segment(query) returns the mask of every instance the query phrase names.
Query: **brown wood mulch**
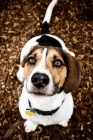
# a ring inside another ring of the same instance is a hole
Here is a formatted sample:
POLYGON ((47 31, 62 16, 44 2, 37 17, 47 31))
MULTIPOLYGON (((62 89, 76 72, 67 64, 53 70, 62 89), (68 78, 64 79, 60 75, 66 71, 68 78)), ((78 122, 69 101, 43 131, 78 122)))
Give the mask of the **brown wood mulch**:
POLYGON ((31 37, 40 33, 42 21, 47 7, 51 0, 14 0, 0 0, 0 140, 59 140, 93 140, 93 81, 93 0, 59 0, 54 10, 50 26, 50 33, 58 36, 62 38, 68 48, 74 52, 75 52, 76 56, 82 63, 82 78, 80 86, 77 90, 73 91, 72 93, 74 100, 75 105, 74 108, 74 112, 72 117, 67 128, 64 128, 58 125, 48 126, 45 127, 40 125, 38 126, 37 130, 28 134, 25 133, 23 125, 24 120, 20 116, 18 108, 18 102, 21 92, 22 88, 22 84, 18 81, 16 77, 16 73, 18 69, 20 52, 26 41, 31 37))

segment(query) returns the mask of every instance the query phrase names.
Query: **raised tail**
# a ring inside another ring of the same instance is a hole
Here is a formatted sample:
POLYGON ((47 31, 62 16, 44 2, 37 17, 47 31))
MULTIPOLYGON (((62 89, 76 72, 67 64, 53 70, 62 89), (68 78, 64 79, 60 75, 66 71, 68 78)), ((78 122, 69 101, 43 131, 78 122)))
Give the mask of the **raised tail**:
POLYGON ((53 9, 56 4, 58 0, 52 0, 52 1, 49 5, 46 11, 46 12, 43 22, 42 27, 41 34, 45 34, 49 33, 49 27, 48 29, 51 18, 53 9))

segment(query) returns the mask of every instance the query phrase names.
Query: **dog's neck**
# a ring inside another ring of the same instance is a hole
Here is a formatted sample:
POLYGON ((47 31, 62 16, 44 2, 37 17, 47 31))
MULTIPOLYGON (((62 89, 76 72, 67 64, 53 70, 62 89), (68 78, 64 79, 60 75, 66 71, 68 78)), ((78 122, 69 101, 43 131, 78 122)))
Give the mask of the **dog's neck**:
POLYGON ((65 98, 66 95, 64 91, 63 90, 60 94, 56 94, 52 96, 41 96, 37 95, 39 96, 33 94, 29 94, 26 89, 24 85, 23 91, 24 90, 25 95, 26 93, 27 100, 28 98, 31 103, 32 108, 35 108, 46 111, 48 110, 49 111, 53 110, 58 107, 61 106, 62 102, 65 98))
MULTIPOLYGON (((50 116, 54 114, 58 111, 61 106, 58 106, 56 109, 49 111, 40 110, 35 108, 32 108, 31 102, 28 100, 28 103, 30 108, 25 110, 30 110, 31 112, 36 113, 40 115, 46 116, 49 115, 50 116)), ((65 99, 63 100, 62 101, 61 105, 64 103, 65 99)))

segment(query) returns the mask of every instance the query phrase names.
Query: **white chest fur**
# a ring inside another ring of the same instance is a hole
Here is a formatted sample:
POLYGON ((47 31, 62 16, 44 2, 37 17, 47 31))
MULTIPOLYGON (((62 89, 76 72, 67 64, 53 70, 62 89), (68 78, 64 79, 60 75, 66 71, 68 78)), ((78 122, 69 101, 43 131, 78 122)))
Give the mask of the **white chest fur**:
POLYGON ((63 92, 50 97, 42 97, 42 96, 40 97, 32 94, 28 94, 24 86, 19 102, 19 108, 21 115, 23 118, 31 121, 37 124, 48 125, 54 124, 58 124, 62 121, 68 121, 70 118, 73 112, 73 101, 72 97, 70 93, 66 94, 63 92), (45 116, 35 113, 34 116, 30 116, 26 114, 25 115, 25 110, 28 109, 30 109, 29 102, 28 104, 28 99, 30 100, 32 108, 36 108, 40 110, 46 111, 50 111, 58 107, 60 107, 57 112, 50 116, 45 116), (64 100, 64 101, 62 105, 62 100, 64 100))

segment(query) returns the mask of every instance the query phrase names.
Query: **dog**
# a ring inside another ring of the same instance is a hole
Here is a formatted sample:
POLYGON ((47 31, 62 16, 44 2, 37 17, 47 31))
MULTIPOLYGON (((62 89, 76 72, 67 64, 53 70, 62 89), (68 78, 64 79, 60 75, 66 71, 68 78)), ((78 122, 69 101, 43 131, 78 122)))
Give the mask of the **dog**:
POLYGON ((26 120, 24 124, 25 130, 26 133, 36 130, 38 124, 45 125, 43 126, 57 124, 64 126, 62 127, 66 127, 68 126, 68 122, 72 115, 74 106, 73 99, 71 93, 71 91, 75 89, 79 86, 81 78, 81 75, 80 64, 76 58, 74 53, 68 50, 64 43, 59 37, 49 34, 49 30, 48 28, 50 21, 53 9, 57 2, 57 0, 52 0, 47 9, 43 22, 42 27, 41 34, 32 38, 26 42, 26 43, 22 49, 20 57, 20 66, 18 71, 17 74, 19 81, 24 83, 21 96, 20 95, 19 104, 19 110, 21 115, 23 119, 27 119, 26 120))

